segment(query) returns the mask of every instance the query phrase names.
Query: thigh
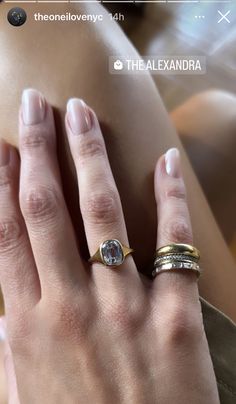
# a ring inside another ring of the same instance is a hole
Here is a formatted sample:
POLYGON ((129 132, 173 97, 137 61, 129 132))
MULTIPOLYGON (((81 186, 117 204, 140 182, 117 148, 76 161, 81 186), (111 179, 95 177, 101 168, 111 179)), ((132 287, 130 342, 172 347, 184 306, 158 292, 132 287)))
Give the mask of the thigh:
MULTIPOLYGON (((33 22, 30 18, 24 28, 14 31, 0 15, 0 30, 1 38, 0 93, 2 98, 0 113, 1 133, 6 135, 11 142, 17 144, 17 112, 23 87, 35 87, 42 91, 55 108, 59 137, 58 145, 65 191, 67 195, 68 204, 75 223, 81 249, 86 255, 84 239, 80 237, 81 220, 78 214, 78 202, 75 176, 62 125, 67 97, 75 96, 82 98, 96 110, 103 129, 111 163, 122 201, 131 245, 136 251, 134 256, 141 272, 147 273, 155 248, 157 218, 153 186, 153 171, 157 158, 170 147, 177 146, 181 150, 192 218, 195 243, 202 253, 202 262, 205 272, 199 284, 201 294, 227 314, 236 319, 234 286, 236 274, 233 260, 211 212, 179 139, 151 78, 148 74, 140 76, 117 76, 108 74, 108 56, 123 54, 137 56, 135 50, 117 25, 106 17, 106 22, 95 24, 71 24, 67 26, 63 23, 46 24, 33 22)), ((41 5, 34 5, 34 12, 50 13, 71 11, 105 13, 104 9, 99 4, 74 6, 61 5, 41 5)), ((25 5, 26 10, 32 15, 32 5, 25 5)), ((8 8, 3 4, 3 9, 8 8)))
POLYGON ((236 188, 234 175, 236 168, 235 152, 236 148, 236 96, 232 94, 218 90, 213 90, 200 93, 188 100, 172 112, 171 117, 183 143, 195 172, 202 186, 211 208, 228 243, 231 244, 236 234, 236 230, 235 221, 231 219, 235 217, 236 195, 236 188))

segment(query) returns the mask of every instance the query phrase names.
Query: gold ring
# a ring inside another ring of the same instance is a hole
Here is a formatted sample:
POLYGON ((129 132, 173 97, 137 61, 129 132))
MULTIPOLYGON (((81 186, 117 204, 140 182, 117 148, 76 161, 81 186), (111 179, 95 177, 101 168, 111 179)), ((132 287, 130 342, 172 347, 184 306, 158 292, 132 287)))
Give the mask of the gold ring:
POLYGON ((183 254, 189 256, 194 257, 199 260, 200 258, 200 254, 199 250, 195 247, 191 245, 187 244, 179 243, 174 243, 161 247, 156 251, 155 258, 160 257, 164 255, 179 254, 183 254))
POLYGON ((95 254, 89 258, 89 263, 98 262, 110 267, 116 267, 121 265, 124 261, 127 255, 128 255, 134 251, 134 250, 122 244, 119 240, 115 239, 110 239, 102 242, 99 247, 95 254))

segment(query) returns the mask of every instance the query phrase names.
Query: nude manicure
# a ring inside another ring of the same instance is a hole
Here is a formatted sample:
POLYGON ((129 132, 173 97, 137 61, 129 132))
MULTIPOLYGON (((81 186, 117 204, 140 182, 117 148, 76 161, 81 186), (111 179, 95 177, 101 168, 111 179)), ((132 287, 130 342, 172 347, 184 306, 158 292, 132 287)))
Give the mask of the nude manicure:
POLYGON ((89 112, 87 106, 84 102, 83 100, 75 98, 68 100, 67 107, 68 119, 72 132, 76 135, 80 134, 85 133, 91 129, 92 125, 92 124, 89 112))
POLYGON ((41 93, 34 89, 26 89, 23 91, 22 98, 22 110, 23 120, 25 125, 33 125, 41 123, 44 119, 45 115, 45 101, 41 93))
POLYGON ((169 176, 177 178, 180 177, 181 174, 180 169, 180 154, 178 149, 176 148, 171 148, 166 152, 165 157, 166 171, 169 176))

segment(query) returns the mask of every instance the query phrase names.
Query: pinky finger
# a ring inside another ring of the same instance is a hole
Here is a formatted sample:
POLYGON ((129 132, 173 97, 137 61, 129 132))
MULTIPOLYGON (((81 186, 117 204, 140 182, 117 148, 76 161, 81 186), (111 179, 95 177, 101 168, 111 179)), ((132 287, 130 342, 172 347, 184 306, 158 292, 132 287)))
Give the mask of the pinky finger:
POLYGON ((37 271, 34 260, 25 224, 20 210, 18 197, 20 161, 16 149, 5 142, 1 140, 0 143, 0 282, 4 298, 6 313, 18 310, 24 310, 31 307, 36 304, 40 297, 40 288, 37 271))

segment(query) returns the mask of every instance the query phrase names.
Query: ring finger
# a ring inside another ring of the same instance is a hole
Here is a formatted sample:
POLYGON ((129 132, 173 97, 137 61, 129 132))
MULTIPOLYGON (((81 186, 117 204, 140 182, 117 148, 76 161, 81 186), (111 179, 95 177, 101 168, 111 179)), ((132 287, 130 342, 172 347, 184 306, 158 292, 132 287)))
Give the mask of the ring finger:
MULTIPOLYGON (((155 173, 155 193, 157 202, 158 214, 158 222, 157 249, 165 245, 172 243, 183 243, 192 244, 193 240, 192 230, 189 212, 187 202, 186 191, 181 169, 179 149, 170 149, 166 154, 159 159, 155 173)), ((180 303, 186 300, 190 305, 191 301, 197 308, 199 299, 197 283, 195 274, 186 270, 175 270, 162 273, 157 276, 154 282, 154 291, 156 298, 162 301, 170 296, 177 299, 180 303)))

